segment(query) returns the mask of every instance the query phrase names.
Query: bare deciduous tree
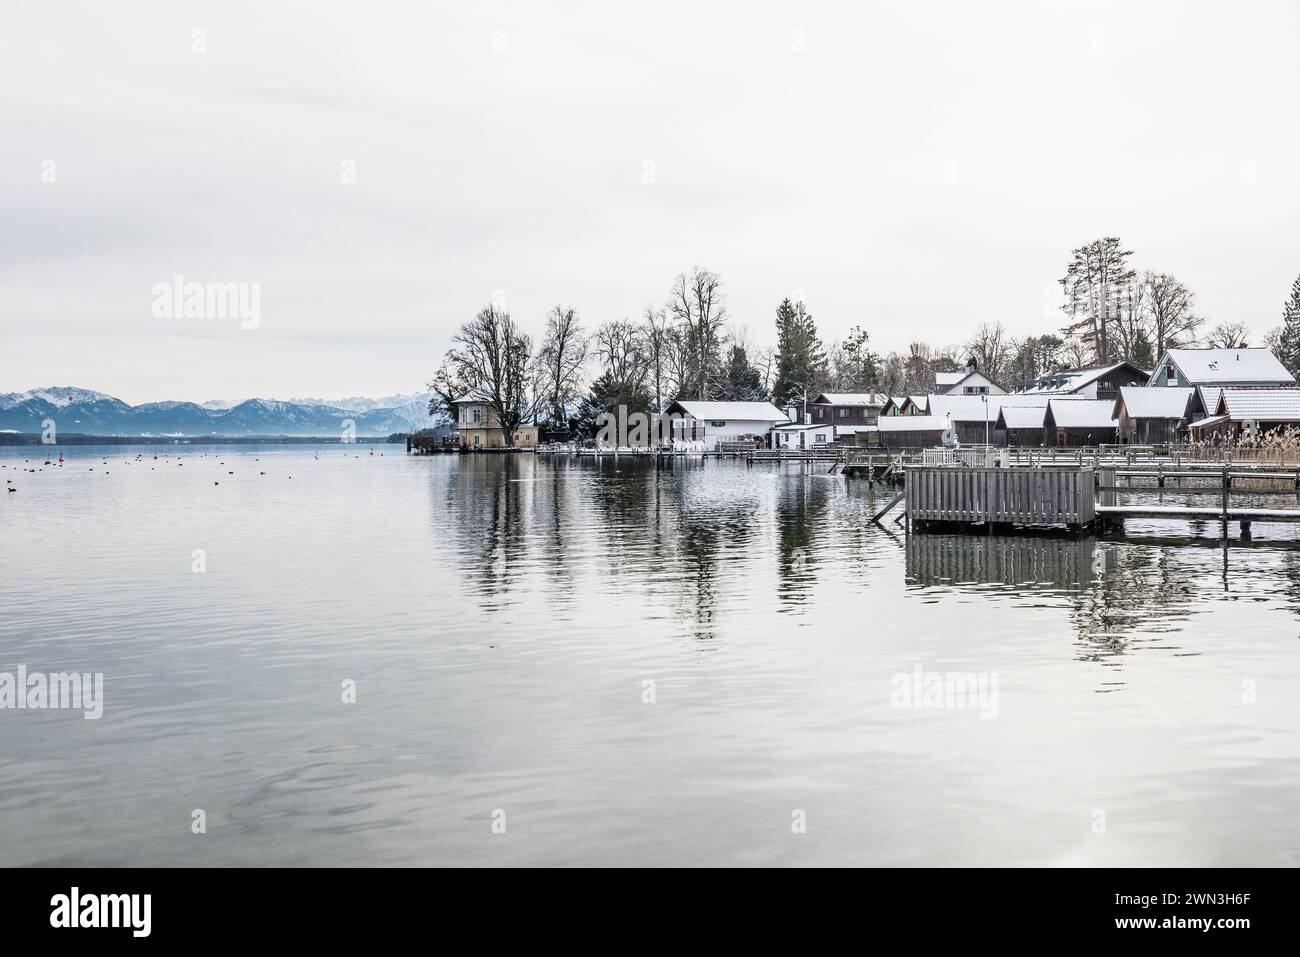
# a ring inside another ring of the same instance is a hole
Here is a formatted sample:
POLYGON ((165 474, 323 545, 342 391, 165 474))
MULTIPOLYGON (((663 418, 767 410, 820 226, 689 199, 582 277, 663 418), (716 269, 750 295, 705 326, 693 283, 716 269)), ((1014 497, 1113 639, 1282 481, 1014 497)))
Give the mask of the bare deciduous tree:
POLYGON ((675 347, 675 340, 665 311, 647 306, 639 334, 644 347, 647 384, 654 397, 654 412, 662 412, 667 397, 677 389, 673 373, 673 351, 675 347))
POLYGON ((1147 271, 1142 275, 1142 283, 1149 312, 1152 343, 1157 362, 1167 349, 1195 345, 1199 328, 1205 321, 1193 311, 1194 295, 1186 286, 1170 274, 1147 271))
POLYGON ((542 396, 553 427, 563 429, 567 428, 569 407, 580 394, 583 365, 587 359, 588 343, 574 309, 557 305, 548 313, 544 338, 538 356, 538 371, 542 396))
POLYGON ((1249 328, 1244 322, 1233 322, 1231 323, 1221 323, 1214 327, 1207 338, 1207 342, 1211 347, 1228 349, 1245 348, 1249 343, 1249 328))
POLYGON ((979 371, 995 382, 1002 382, 1006 376, 1012 355, 1012 343, 1001 323, 982 323, 966 347, 971 358, 975 359, 979 371))
POLYGON ((710 399, 719 392, 718 375, 721 367, 722 331, 727 315, 721 281, 717 274, 697 266, 689 274, 680 274, 671 287, 667 311, 681 327, 686 352, 684 376, 681 380, 682 391, 698 399, 710 399))
POLYGON ((593 341, 594 352, 602 363, 611 380, 620 385, 638 386, 643 383, 647 370, 646 358, 644 354, 641 332, 630 320, 615 320, 603 324, 596 331, 593 341))
POLYGON ((513 445, 514 434, 525 421, 536 415, 537 397, 531 337, 519 330, 508 313, 491 304, 478 313, 474 320, 463 325, 453 340, 454 346, 446 356, 456 378, 466 386, 469 393, 483 399, 491 408, 503 433, 504 445, 513 445))

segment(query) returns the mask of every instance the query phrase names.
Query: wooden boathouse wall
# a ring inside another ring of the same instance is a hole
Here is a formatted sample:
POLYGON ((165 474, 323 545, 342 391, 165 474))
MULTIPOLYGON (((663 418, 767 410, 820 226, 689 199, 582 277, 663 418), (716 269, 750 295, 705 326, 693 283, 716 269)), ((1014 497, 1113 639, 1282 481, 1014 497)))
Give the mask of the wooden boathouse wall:
POLYGON ((1075 528, 1090 525, 1095 517, 1095 481, 1093 468, 1046 469, 1032 468, 972 468, 958 466, 910 467, 905 472, 905 513, 911 522, 938 523, 1030 525, 1055 525, 1075 528))

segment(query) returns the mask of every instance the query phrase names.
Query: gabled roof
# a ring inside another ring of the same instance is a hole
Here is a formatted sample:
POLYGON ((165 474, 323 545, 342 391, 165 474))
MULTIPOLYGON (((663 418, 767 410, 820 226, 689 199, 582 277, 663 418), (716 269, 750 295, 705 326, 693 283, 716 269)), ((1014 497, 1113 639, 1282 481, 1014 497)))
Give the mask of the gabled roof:
POLYGON ((1039 429, 1043 427, 1047 407, 1045 403, 1041 405, 1016 406, 1002 405, 997 422, 999 428, 1008 429, 1039 429))
POLYGON ((1149 418, 1166 419, 1179 419, 1185 417, 1190 402, 1195 390, 1190 387, 1146 387, 1126 386, 1120 388, 1120 394, 1115 401, 1113 415, 1118 418, 1121 402, 1130 418, 1141 419, 1149 418))
POLYGON ((741 402, 678 400, 670 404, 668 411, 679 409, 697 420, 731 420, 785 422, 789 420, 787 414, 779 410, 771 402, 741 402))
POLYGON ((1242 389, 1227 388, 1223 390, 1215 411, 1216 415, 1227 415, 1233 423, 1253 420, 1267 422, 1300 422, 1300 388, 1242 389))
POLYGON ((1023 389, 1019 394, 1026 395, 1048 395, 1072 393, 1082 389, 1092 383, 1127 367, 1131 369, 1134 376, 1150 376, 1150 372, 1124 361, 1098 367, 1063 370, 1044 374, 1038 378, 1033 386, 1023 389))
POLYGON ((1268 348, 1241 348, 1237 349, 1170 349, 1157 368, 1157 373, 1167 359, 1175 364, 1186 380, 1194 384, 1225 383, 1248 383, 1255 382, 1266 384, 1292 383, 1296 380, 1268 348))
POLYGON ((860 406, 883 407, 890 398, 882 393, 870 392, 866 393, 822 393, 812 400, 812 404, 827 404, 839 406, 860 406))
POLYGON ((948 419, 943 416, 927 415, 915 415, 913 416, 893 416, 880 418, 878 426, 880 433, 898 432, 935 431, 941 432, 949 428, 950 424, 948 419))
POLYGON ((1113 429, 1117 425, 1113 414, 1114 403, 1107 400, 1093 400, 1072 398, 1062 401, 1054 397, 1048 404, 1048 413, 1052 422, 1059 428, 1113 429))
POLYGON ((953 421, 982 422, 987 418, 990 422, 995 421, 1002 404, 1009 397, 1004 395, 967 395, 935 394, 927 397, 926 411, 931 415, 950 416, 953 421))

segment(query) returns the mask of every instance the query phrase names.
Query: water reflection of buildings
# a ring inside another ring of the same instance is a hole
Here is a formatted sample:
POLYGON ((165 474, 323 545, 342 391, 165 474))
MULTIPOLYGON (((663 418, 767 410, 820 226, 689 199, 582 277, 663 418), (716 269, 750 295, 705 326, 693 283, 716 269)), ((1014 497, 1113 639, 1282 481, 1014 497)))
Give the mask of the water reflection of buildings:
POLYGON ((1009 596, 1058 596, 1069 615, 1079 659, 1103 662, 1132 652, 1143 643, 1156 642, 1168 649, 1166 634, 1179 631, 1184 621, 1195 612, 1196 602, 1207 597, 1205 582, 1218 580, 1218 556, 1212 549, 1106 543, 1090 537, 956 535, 913 533, 906 542, 906 575, 910 587, 1009 596))
POLYGON ((992 536, 913 533, 906 540, 906 572, 909 583, 924 586, 1000 586, 1076 592, 1091 585, 1094 578, 1095 545, 1091 539, 1033 536, 992 536))

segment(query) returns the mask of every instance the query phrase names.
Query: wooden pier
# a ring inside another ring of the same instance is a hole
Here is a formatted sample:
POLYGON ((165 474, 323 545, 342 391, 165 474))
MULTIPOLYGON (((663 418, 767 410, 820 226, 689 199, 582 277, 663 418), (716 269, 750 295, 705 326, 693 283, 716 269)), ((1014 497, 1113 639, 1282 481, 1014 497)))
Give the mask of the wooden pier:
MULTIPOLYGON (((1086 529, 1111 527, 1122 531, 1125 519, 1162 519, 1218 522, 1226 539, 1231 523, 1238 523, 1243 539, 1250 536, 1253 523, 1300 523, 1300 494, 1294 473, 1273 466, 1242 470, 1239 466, 1220 465, 1212 468, 1164 473, 1109 467, 1042 467, 970 468, 959 466, 904 466, 903 517, 911 527, 953 526, 986 531, 1058 528, 1077 533, 1086 529), (1116 495, 1122 491, 1164 492, 1166 485, 1132 485, 1132 478, 1190 478, 1215 483, 1180 490, 1185 493, 1216 493, 1219 499, 1216 505, 1118 504, 1116 495), (1232 505, 1232 495, 1283 494, 1297 496, 1297 508, 1266 508, 1232 505), (1283 489, 1244 489, 1234 486, 1234 479, 1260 480, 1291 486, 1283 489), (1119 484, 1122 477, 1130 478, 1128 486, 1119 484)), ((892 508, 892 504, 876 516, 877 522, 892 508)))
POLYGON ((904 513, 910 525, 922 527, 939 524, 1022 527, 1061 527, 1074 531, 1090 526, 1095 519, 1096 483, 1093 468, 1059 469, 1018 468, 970 468, 958 466, 916 466, 905 469, 904 513))

